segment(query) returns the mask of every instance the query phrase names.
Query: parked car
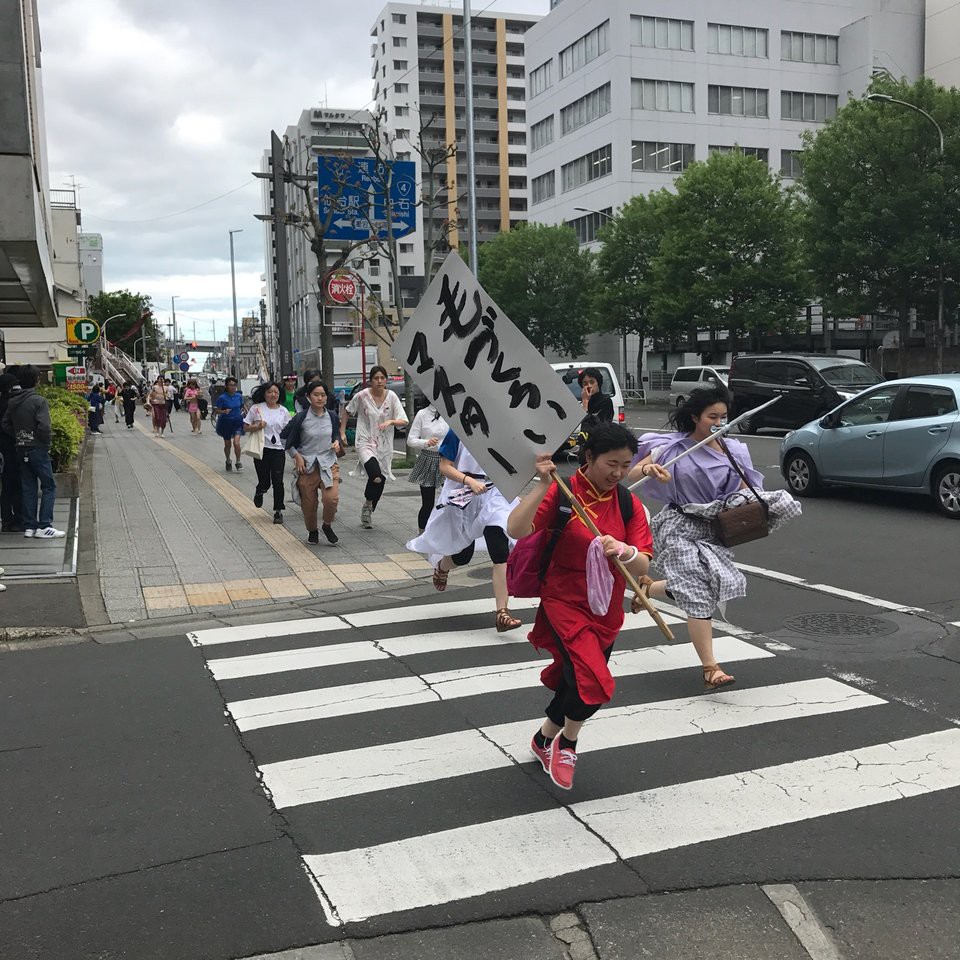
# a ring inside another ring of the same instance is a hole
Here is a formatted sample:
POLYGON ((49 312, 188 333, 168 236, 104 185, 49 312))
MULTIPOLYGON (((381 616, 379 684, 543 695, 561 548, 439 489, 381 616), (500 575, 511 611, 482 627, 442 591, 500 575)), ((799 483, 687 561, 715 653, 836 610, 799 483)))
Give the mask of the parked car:
POLYGON ((603 377, 602 392, 611 397, 613 402, 615 422, 625 423, 624 398, 618 378, 612 366, 603 362, 584 361, 576 363, 571 362, 553 363, 552 367, 561 377, 578 401, 581 401, 582 389, 578 382, 579 375, 585 368, 593 367, 599 370, 603 377))
POLYGON ((692 389, 721 385, 727 386, 730 366, 691 366, 678 368, 674 373, 670 388, 670 403, 678 407, 683 405, 692 389))
POLYGON ((737 356, 731 366, 728 386, 733 396, 731 416, 737 416, 777 396, 782 398, 756 418, 748 418, 739 425, 740 433, 753 434, 761 427, 796 428, 825 415, 844 400, 851 399, 865 389, 883 382, 883 378, 867 364, 853 358, 831 355, 774 354, 737 356))
MULTIPOLYGON (((395 376, 388 379, 387 388, 397 394, 403 406, 405 402, 405 382, 402 376, 395 376)), ((426 406, 428 402, 427 398, 419 388, 414 383, 414 408, 415 412, 426 406)), ((369 386, 369 381, 355 383, 349 390, 343 403, 347 403, 352 400, 356 393, 369 386)), ((349 443, 353 443, 356 425, 356 417, 351 415, 347 420, 346 430, 349 443)), ((395 429, 395 436, 406 436, 406 428, 399 427, 395 429)))
POLYGON ((906 378, 883 383, 838 406, 820 419, 790 433, 783 440, 780 452, 780 469, 791 492, 799 496, 815 496, 827 485, 873 487, 929 495, 943 515, 960 520, 960 375, 948 374, 906 378))

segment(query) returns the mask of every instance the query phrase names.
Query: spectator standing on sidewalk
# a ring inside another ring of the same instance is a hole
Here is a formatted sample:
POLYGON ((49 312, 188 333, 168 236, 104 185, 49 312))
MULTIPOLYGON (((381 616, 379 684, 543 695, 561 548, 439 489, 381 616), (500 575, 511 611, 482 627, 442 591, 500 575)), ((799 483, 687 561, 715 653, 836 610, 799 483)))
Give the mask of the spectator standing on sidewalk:
POLYGON ((99 385, 94 385, 91 391, 86 397, 88 405, 88 426, 91 433, 100 433, 100 426, 104 421, 103 410, 106 401, 99 385))
POLYGON ((242 471, 240 441, 240 437, 244 431, 243 424, 243 398, 238 389, 238 380, 233 376, 226 378, 224 391, 220 394, 215 403, 217 414, 216 432, 224 440, 225 470, 230 472, 232 468, 230 454, 232 445, 237 471, 242 471))
POLYGON ((125 422, 128 429, 133 429, 136 407, 140 396, 139 392, 130 381, 127 381, 118 395, 118 402, 122 402, 125 422))
MULTIPOLYGON (((2 461, 2 473, 0 473, 0 518, 2 518, 2 533, 23 532, 22 513, 21 480, 15 438, 0 429, 0 461, 2 461)), ((11 394, 20 392, 19 377, 20 367, 12 365, 7 367, 0 377, 0 423, 3 420, 11 394)))
POLYGON ((166 387, 163 377, 158 377, 148 394, 146 402, 150 409, 152 418, 154 436, 162 437, 168 422, 168 410, 166 392, 166 387))
POLYGON ((164 382, 165 395, 167 404, 168 418, 174 410, 175 404, 178 410, 179 406, 177 399, 177 390, 168 377, 164 382))
MULTIPOLYGON (((387 389, 387 374, 384 367, 377 365, 370 369, 370 386, 357 392, 345 408, 346 412, 357 417, 355 444, 359 461, 368 477, 364 493, 365 501, 361 511, 361 526, 366 529, 372 529, 372 515, 382 497, 385 479, 395 479, 392 470, 394 431, 395 426, 405 427, 408 422, 397 393, 387 389)), ((346 444, 346 418, 340 420, 340 442, 346 444)))
POLYGON ((306 396, 310 405, 308 409, 297 414, 282 432, 287 452, 294 460, 303 516, 308 535, 308 543, 315 544, 319 543, 318 508, 322 501, 322 529, 329 544, 336 544, 339 538, 332 528, 339 500, 339 465, 336 460, 343 454, 343 441, 337 442, 342 430, 338 415, 326 408, 328 392, 323 382, 315 381, 308 385, 306 396))
POLYGON ((191 378, 186 384, 183 397, 185 406, 190 417, 192 433, 201 434, 200 406, 200 397, 201 391, 197 381, 191 378))
POLYGON ((435 406, 431 404, 418 412, 408 433, 406 442, 408 449, 417 453, 417 458, 408 481, 419 485, 421 493, 421 507, 418 514, 418 533, 423 533, 434 507, 437 488, 441 483, 439 445, 446 435, 448 428, 435 406))
POLYGON ((283 405, 284 389, 278 383, 270 381, 255 388, 251 396, 253 403, 244 420, 244 432, 263 431, 264 446, 261 458, 254 461, 257 478, 257 485, 253 500, 257 508, 262 507, 265 493, 272 487, 273 493, 274 524, 283 523, 285 449, 281 433, 291 419, 290 411, 283 405))
POLYGON ((56 486, 49 452, 52 434, 48 401, 37 392, 38 372, 36 367, 28 365, 22 368, 19 375, 20 391, 11 394, 0 427, 15 440, 21 478, 22 517, 25 537, 43 539, 63 538, 66 533, 53 527, 53 514, 56 495, 56 486), (38 499, 38 485, 41 493, 38 499))

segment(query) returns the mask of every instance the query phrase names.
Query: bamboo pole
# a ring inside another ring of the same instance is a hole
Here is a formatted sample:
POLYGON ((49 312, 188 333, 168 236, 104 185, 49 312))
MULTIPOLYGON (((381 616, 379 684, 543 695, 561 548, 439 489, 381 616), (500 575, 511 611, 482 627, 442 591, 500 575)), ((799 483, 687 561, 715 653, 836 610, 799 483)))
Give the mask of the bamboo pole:
MULTIPOLYGON (((641 589, 635 578, 618 557, 610 557, 628 584, 634 591, 641 604, 650 615, 668 641, 674 641, 675 637, 657 609, 650 602, 641 589)), ((569 501, 571 506, 578 516, 597 538, 602 535, 577 498, 555 470, 551 475, 569 501)))

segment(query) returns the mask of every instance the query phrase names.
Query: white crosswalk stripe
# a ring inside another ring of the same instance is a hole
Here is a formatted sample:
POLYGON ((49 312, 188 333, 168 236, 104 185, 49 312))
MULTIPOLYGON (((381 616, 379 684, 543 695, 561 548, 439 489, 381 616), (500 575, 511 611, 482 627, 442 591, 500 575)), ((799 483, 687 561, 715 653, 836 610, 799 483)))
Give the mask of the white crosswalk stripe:
MULTIPOLYGON (((645 615, 629 615, 610 664, 620 684, 613 702, 588 722, 582 738, 581 777, 591 776, 589 795, 556 791, 529 752, 529 739, 540 722, 536 704, 547 702, 538 677, 548 661, 525 650, 526 630, 502 635, 475 620, 490 613, 489 598, 395 607, 355 614, 197 631, 189 640, 202 649, 275 805, 289 818, 323 909, 330 924, 360 923, 403 911, 448 910, 453 903, 581 875, 583 871, 615 871, 633 859, 960 787, 960 729, 935 729, 931 718, 902 736, 885 729, 892 711, 908 709, 833 678, 819 676, 808 661, 798 677, 796 663, 775 655, 787 651, 735 627, 718 624, 716 658, 741 676, 737 686, 697 696, 682 695, 700 661, 688 642, 666 644, 645 615), (453 802, 439 821, 423 812, 418 823, 403 816, 404 809, 429 811, 445 797, 493 777, 509 778, 526 804, 518 811, 508 790, 479 806, 453 802), (707 775, 683 764, 683 755, 714 738, 739 734, 745 748, 707 775), (644 758, 663 741, 671 762, 657 783, 644 785, 644 758), (831 750, 815 757, 802 732, 818 722, 829 722, 831 750), (503 717, 503 703, 514 703, 513 715, 503 717)), ((512 608, 529 611, 537 601, 515 601, 512 608)), ((667 608, 668 623, 678 622, 678 610, 667 608)))

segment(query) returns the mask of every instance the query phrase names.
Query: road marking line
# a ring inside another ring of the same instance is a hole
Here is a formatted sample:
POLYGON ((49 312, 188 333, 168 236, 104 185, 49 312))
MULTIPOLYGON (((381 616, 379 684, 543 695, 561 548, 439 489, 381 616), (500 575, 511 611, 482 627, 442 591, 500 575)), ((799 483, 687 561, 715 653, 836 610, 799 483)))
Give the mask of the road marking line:
POLYGON ((614 862, 613 848, 623 860, 729 837, 960 787, 960 730, 952 728, 925 735, 774 766, 574 804, 571 817, 565 810, 553 810, 471 825, 368 847, 320 855, 305 854, 304 861, 331 902, 335 916, 325 907, 331 925, 450 902, 516 887, 614 862))
MULTIPOLYGON (((408 677, 323 688, 231 702, 227 705, 241 732, 266 727, 386 709, 420 703, 463 698, 493 692, 536 687, 546 662, 540 660, 492 665, 440 672, 419 677, 408 677)), ((614 652, 612 660, 619 677, 699 666, 699 660, 691 644, 673 644, 654 647, 614 652)), ((725 662, 772 658, 774 654, 732 637, 720 636, 714 639, 717 656, 725 662)))
MULTIPOLYGON (((259 767, 264 781, 278 809, 430 782, 531 761, 530 738, 542 718, 536 717, 524 721, 394 743, 387 750, 381 745, 276 762, 259 767), (390 756, 389 773, 384 769, 384 755, 390 756)), ((807 717, 884 705, 886 701, 829 678, 822 678, 740 690, 721 691, 710 697, 699 696, 607 708, 590 721, 589 736, 590 756, 597 751, 807 717)))
POLYGON ((330 631, 344 628, 343 620, 335 616, 328 616, 301 619, 274 621, 227 627, 211 628, 190 633, 186 635, 194 646, 207 646, 280 636, 289 636, 330 631))
POLYGON ((744 572, 763 578, 790 584, 814 591, 846 599, 857 601, 896 612, 907 613, 920 613, 924 612, 923 608, 904 605, 883 599, 821 583, 812 583, 800 577, 760 567, 739 563, 735 563, 737 567, 744 572))
POLYGON ((777 908, 781 915, 812 960, 843 960, 842 955, 808 903, 796 887, 792 884, 762 885, 761 890, 777 908))
MULTIPOLYGON (((492 598, 413 605, 405 607, 394 607, 342 615, 343 619, 352 626, 361 627, 400 624, 430 619, 494 612, 492 598)), ((511 600, 510 606, 513 611, 537 608, 540 598, 518 598, 511 600)))

